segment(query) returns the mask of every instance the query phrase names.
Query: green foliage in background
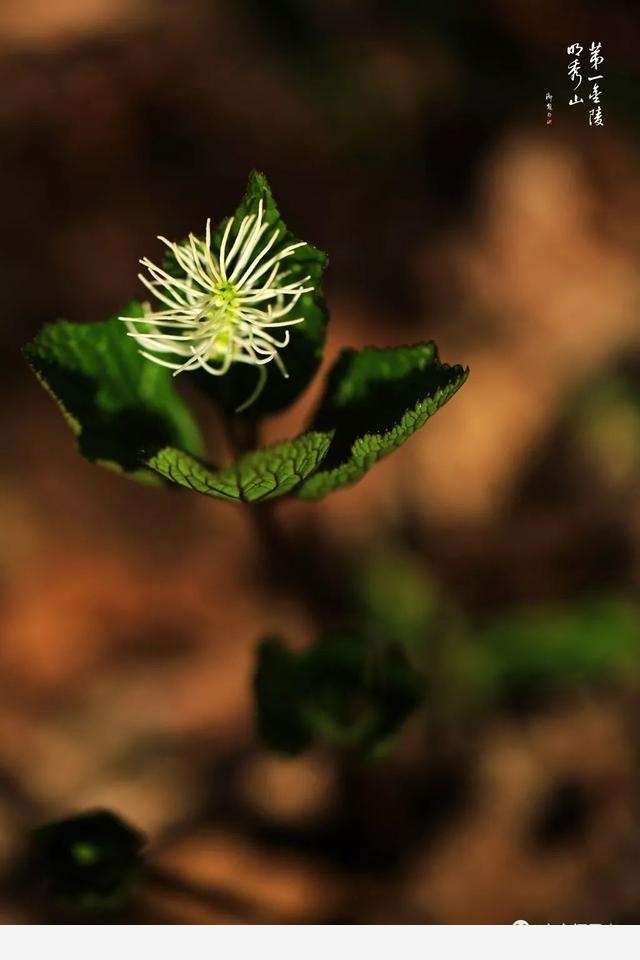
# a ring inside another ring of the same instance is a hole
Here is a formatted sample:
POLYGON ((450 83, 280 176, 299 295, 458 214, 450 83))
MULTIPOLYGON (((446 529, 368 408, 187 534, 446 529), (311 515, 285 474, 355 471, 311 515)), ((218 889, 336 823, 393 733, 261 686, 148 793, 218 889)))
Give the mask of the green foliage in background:
POLYGON ((570 605, 544 606, 519 610, 508 616, 500 617, 477 630, 473 638, 473 646, 467 651, 461 676, 474 688, 474 694, 489 702, 539 692, 547 694, 605 687, 623 681, 635 682, 640 678, 640 610, 637 604, 626 599, 594 598, 570 605))
POLYGON ((375 646, 357 635, 331 633, 323 636, 309 649, 300 653, 291 652, 278 640, 264 640, 259 648, 254 684, 257 727, 263 740, 273 751, 296 756, 317 741, 371 758, 383 755, 392 745, 403 724, 422 701, 421 683, 397 645, 375 646))
POLYGON ((568 414, 568 421, 579 451, 591 471, 604 480, 608 487, 619 496, 636 496, 640 479, 640 357, 629 352, 616 369, 606 371, 582 385, 573 398, 568 414))
POLYGON ((435 695, 444 710, 463 713, 494 709, 524 698, 598 689, 640 681, 640 603, 624 597, 598 596, 579 598, 564 603, 524 606, 475 621, 465 617, 450 599, 443 596, 419 557, 396 548, 373 551, 353 571, 358 620, 370 636, 391 639, 402 646, 416 672, 423 678, 423 688, 429 703, 435 695))
POLYGON ((145 842, 144 837, 110 811, 98 810, 43 825, 32 833, 36 879, 43 880, 48 893, 55 898, 59 898, 88 913, 106 913, 120 911, 129 901, 140 878, 142 866, 141 852, 145 842))
POLYGON ((353 564, 353 595, 358 633, 327 634, 305 652, 293 652, 278 640, 265 640, 259 647, 254 687, 257 728, 265 744, 278 753, 297 755, 318 741, 371 758, 383 756, 397 741, 405 722, 419 707, 427 730, 442 730, 444 726, 472 731, 482 718, 547 699, 640 685, 640 604, 629 599, 607 597, 576 599, 570 603, 519 608, 475 623, 462 615, 431 579, 420 558, 396 547, 375 549, 353 564))
POLYGON ((394 546, 367 550, 353 567, 353 600, 357 610, 358 621, 366 635, 378 642, 393 642, 400 645, 412 663, 422 664, 427 657, 432 663, 434 652, 430 640, 432 636, 451 632, 450 620, 451 614, 443 600, 440 590, 419 557, 409 551, 394 546))

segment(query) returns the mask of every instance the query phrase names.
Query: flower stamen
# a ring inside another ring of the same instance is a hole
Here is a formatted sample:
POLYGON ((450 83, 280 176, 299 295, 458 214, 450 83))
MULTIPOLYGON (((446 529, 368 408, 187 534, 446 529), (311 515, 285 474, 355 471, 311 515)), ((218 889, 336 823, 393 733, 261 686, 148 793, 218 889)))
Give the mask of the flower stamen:
POLYGON ((291 337, 289 328, 303 322, 305 316, 292 314, 303 295, 313 291, 310 275, 291 280, 292 269, 283 269, 285 260, 306 243, 297 242, 278 247, 281 230, 277 227, 269 234, 270 224, 264 219, 264 204, 260 199, 257 212, 243 217, 232 240, 234 216, 226 222, 217 252, 214 247, 210 218, 206 223, 204 240, 192 234, 180 245, 162 237, 158 238, 167 248, 181 275, 176 276, 145 257, 140 262, 147 272, 138 276, 146 288, 162 306, 157 311, 145 302, 143 317, 123 317, 128 335, 134 338, 146 359, 173 370, 174 375, 200 368, 215 376, 223 376, 234 363, 244 363, 258 368, 258 382, 250 397, 237 408, 238 412, 250 406, 262 392, 267 378, 266 366, 273 361, 285 378, 288 374, 279 352, 289 345, 291 337), (285 328, 278 337, 267 331, 276 328, 285 328))

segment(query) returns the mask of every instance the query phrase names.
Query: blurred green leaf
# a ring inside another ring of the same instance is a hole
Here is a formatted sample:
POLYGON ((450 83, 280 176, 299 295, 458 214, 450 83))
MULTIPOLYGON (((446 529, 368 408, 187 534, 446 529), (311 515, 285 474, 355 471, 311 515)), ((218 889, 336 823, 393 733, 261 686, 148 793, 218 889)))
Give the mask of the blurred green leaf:
POLYGON ((640 677, 640 611, 637 605, 626 600, 594 599, 580 605, 565 607, 543 607, 522 611, 489 624, 475 635, 465 668, 472 685, 489 697, 501 698, 537 690, 553 692, 563 689, 593 687, 612 682, 640 677))
POLYGON ((262 737, 270 748, 283 753, 301 753, 315 739, 343 749, 354 750, 367 757, 378 757, 390 748, 405 721, 422 702, 422 684, 397 646, 374 645, 354 635, 329 634, 322 637, 310 650, 295 655, 276 641, 265 642, 260 646, 255 686, 257 723, 262 737))
POLYGON ((435 344, 428 343, 398 348, 368 348, 361 351, 345 350, 330 372, 322 401, 312 423, 312 430, 334 431, 332 443, 320 470, 311 476, 299 489, 298 496, 305 498, 319 498, 341 487, 354 483, 379 460, 401 445, 453 396, 467 378, 468 372, 459 366, 449 366, 439 361, 435 344))
POLYGON ((419 705, 422 698, 421 683, 412 671, 400 650, 394 645, 374 645, 357 636, 329 634, 323 637, 302 659, 300 665, 300 697, 302 714, 315 736, 342 748, 352 748, 368 756, 378 756, 388 750, 404 722, 419 705))
MULTIPOLYGON (((314 291, 301 296, 296 307, 296 316, 304 316, 304 322, 290 327, 290 343, 281 353, 289 376, 285 378, 272 362, 263 368, 267 375, 265 387, 248 411, 252 418, 258 418, 278 412, 293 403, 306 388, 316 372, 322 359, 328 317, 322 290, 322 277, 327 264, 327 255, 307 242, 286 259, 288 281, 294 282, 308 276, 314 291)), ((230 417, 255 389, 258 373, 256 368, 239 363, 233 365, 225 377, 213 377, 201 370, 188 375, 204 392, 214 398, 230 417)), ((244 216, 257 213, 259 201, 263 201, 264 219, 272 228, 281 231, 273 252, 299 240, 289 230, 281 217, 266 179, 261 173, 254 171, 250 175, 245 195, 235 214, 228 247, 231 246, 244 216)), ((226 217, 219 225, 213 235, 213 245, 219 245, 228 220, 226 217)), ((166 267, 176 269, 170 259, 166 267)))
POLYGON ((254 679, 254 693, 256 724, 261 738, 269 748, 279 753, 292 756, 302 753, 311 744, 312 734, 300 713, 298 681, 298 657, 277 640, 269 639, 263 641, 258 648, 257 663, 254 679))
MULTIPOLYGON (((186 405, 176 391, 170 371, 142 358, 133 340, 126 336, 123 323, 115 317, 105 322, 92 324, 75 324, 63 321, 45 326, 25 349, 26 358, 41 382, 58 403, 77 440, 80 453, 87 459, 145 482, 160 483, 158 474, 145 467, 144 462, 154 451, 175 444, 191 454, 201 454, 203 446, 198 428, 186 405)), ((141 305, 134 302, 127 308, 126 315, 136 317, 143 315, 141 305)))
POLYGON ((32 835, 36 863, 52 896, 61 898, 88 912, 109 912, 121 910, 130 900, 140 876, 142 864, 141 853, 146 839, 112 812, 98 810, 50 823, 35 830, 32 835))
POLYGON ((354 592, 359 611, 360 622, 368 636, 375 636, 399 643, 408 654, 424 654, 427 639, 435 626, 440 627, 441 613, 441 600, 437 586, 418 557, 407 551, 394 547, 387 546, 382 549, 373 548, 359 558, 354 573, 354 592))
POLYGON ((630 358, 632 364, 628 370, 612 370, 591 379, 576 392, 570 411, 571 421, 580 449, 586 456, 597 472, 613 486, 622 492, 625 488, 636 491, 640 472, 640 363, 637 358, 630 358))

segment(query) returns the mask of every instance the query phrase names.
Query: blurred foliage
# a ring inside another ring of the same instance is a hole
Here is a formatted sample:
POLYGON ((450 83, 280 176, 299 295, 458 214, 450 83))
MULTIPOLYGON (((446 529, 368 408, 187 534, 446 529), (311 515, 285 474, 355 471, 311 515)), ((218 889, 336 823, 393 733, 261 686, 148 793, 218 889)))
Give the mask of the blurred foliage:
POLYGON ((517 611, 512 615, 499 618, 475 632, 473 650, 469 650, 465 668, 467 681, 483 699, 498 702, 541 692, 552 694, 604 687, 615 682, 640 680, 640 610, 637 604, 626 600, 596 598, 565 606, 545 606, 517 611))
POLYGON ((141 852, 145 841, 143 836, 110 811, 90 811, 70 818, 49 823, 35 830, 32 835, 36 867, 39 875, 43 877, 48 891, 53 897, 60 898, 87 912, 108 912, 119 911, 128 903, 140 876, 142 863, 141 852))
POLYGON ((444 614, 444 605, 439 589, 418 557, 407 551, 394 546, 382 549, 373 549, 364 554, 353 572, 353 592, 359 620, 366 635, 382 640, 386 638, 401 645, 409 657, 421 659, 427 645, 427 637, 439 625, 444 614))
POLYGON ((261 736, 268 746, 278 752, 293 755, 301 753, 316 740, 370 758, 382 756, 392 745, 402 725, 421 702, 421 685, 400 649, 394 645, 379 646, 353 634, 328 634, 323 636, 308 650, 298 654, 289 651, 277 640, 266 640, 260 645, 254 683, 257 725, 261 736))
POLYGON ((255 708, 257 726, 263 741, 276 752, 293 756, 302 753, 312 743, 312 734, 300 711, 298 675, 298 656, 277 640, 266 639, 259 645, 254 682, 255 708))
POLYGON ((259 648, 255 687, 257 725, 264 742, 275 751, 295 756, 317 740, 356 751, 369 758, 382 756, 393 746, 406 719, 421 705, 426 723, 451 724, 462 729, 497 710, 521 708, 541 698, 571 695, 640 682, 640 606, 635 601, 610 597, 583 597, 564 604, 523 607, 480 621, 467 618, 435 583, 421 559, 409 551, 381 546, 358 558, 352 569, 355 631, 326 635, 303 653, 291 652, 279 640, 265 640, 259 648))
POLYGON ((626 358, 623 364, 602 374, 581 388, 574 399, 569 414, 578 444, 602 476, 615 487, 637 490, 640 479, 640 358, 626 358))
POLYGON ((463 723, 486 712, 527 703, 532 699, 636 684, 640 679, 640 604, 630 599, 603 596, 578 598, 565 603, 523 607, 480 621, 469 620, 437 586, 418 556, 396 548, 372 550, 354 569, 354 592, 357 615, 366 635, 379 643, 392 642, 401 646, 419 680, 430 716, 463 723))

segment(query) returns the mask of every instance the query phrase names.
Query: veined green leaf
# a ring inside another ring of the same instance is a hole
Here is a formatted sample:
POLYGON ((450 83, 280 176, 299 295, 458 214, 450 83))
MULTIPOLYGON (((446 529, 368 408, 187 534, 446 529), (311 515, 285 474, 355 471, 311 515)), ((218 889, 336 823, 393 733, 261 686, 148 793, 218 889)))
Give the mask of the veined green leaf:
POLYGON ((313 430, 333 431, 332 444, 321 468, 299 488, 298 495, 303 498, 319 498, 341 487, 354 483, 379 460, 401 445, 453 396, 467 378, 468 371, 459 366, 450 366, 440 362, 433 342, 398 348, 345 350, 329 373, 324 395, 311 426, 313 430))
MULTIPOLYGON (((116 317, 102 323, 78 324, 63 321, 45 326, 25 349, 26 358, 43 385, 55 399, 76 436, 80 453, 89 460, 147 482, 158 482, 158 474, 145 467, 145 461, 157 450, 170 444, 195 455, 200 454, 204 448, 198 428, 187 406, 177 392, 170 371, 141 358, 134 341, 127 336, 123 322, 116 317)), ((141 305, 133 302, 122 315, 142 317, 141 305)))
POLYGON ((217 469, 192 456, 172 447, 163 448, 147 461, 148 466, 170 481, 198 492, 221 499, 237 501, 252 502, 279 497, 292 492, 318 467, 329 448, 331 433, 309 432, 294 439, 248 453, 228 467, 217 469))

